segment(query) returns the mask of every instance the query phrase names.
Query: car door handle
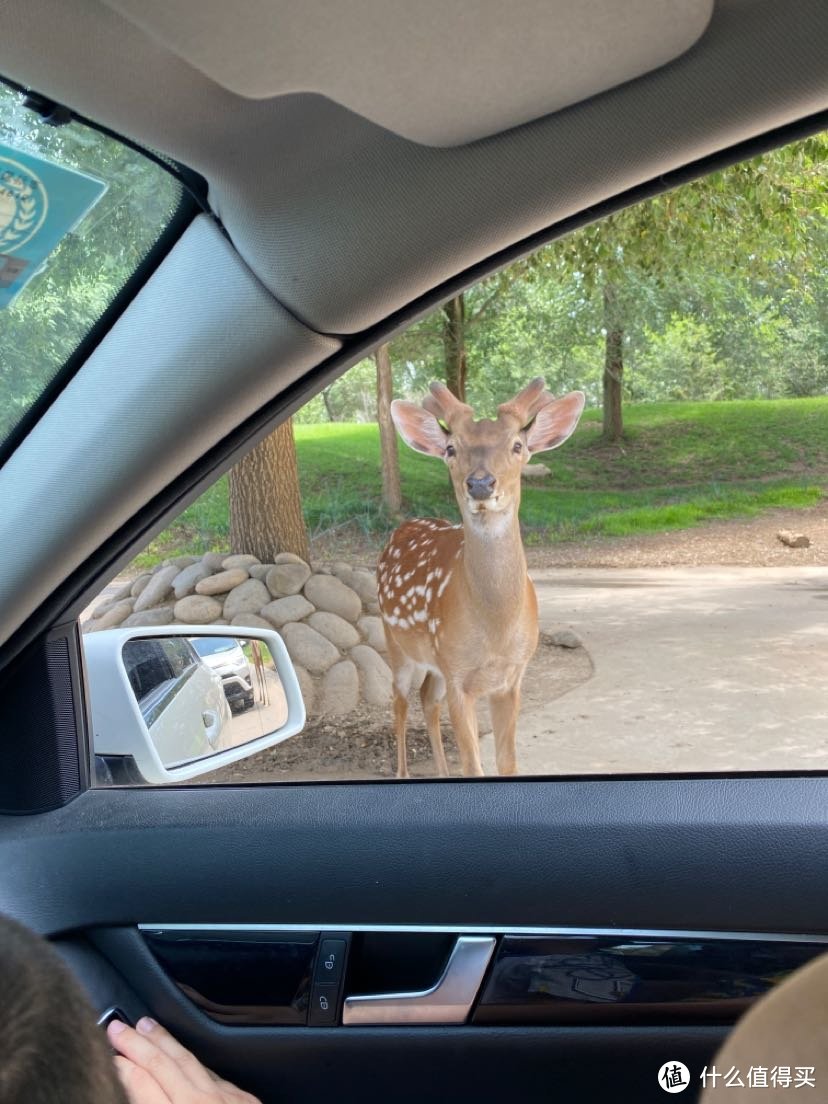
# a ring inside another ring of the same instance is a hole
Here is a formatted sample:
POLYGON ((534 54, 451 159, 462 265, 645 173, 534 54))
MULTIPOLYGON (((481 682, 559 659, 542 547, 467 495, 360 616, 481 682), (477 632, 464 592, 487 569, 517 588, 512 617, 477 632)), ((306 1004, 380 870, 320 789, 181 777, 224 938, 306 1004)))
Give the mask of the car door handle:
POLYGON ((424 991, 346 997, 343 1009, 343 1025, 436 1024, 464 1023, 481 985, 497 941, 493 937, 459 936, 442 975, 434 986, 424 991))

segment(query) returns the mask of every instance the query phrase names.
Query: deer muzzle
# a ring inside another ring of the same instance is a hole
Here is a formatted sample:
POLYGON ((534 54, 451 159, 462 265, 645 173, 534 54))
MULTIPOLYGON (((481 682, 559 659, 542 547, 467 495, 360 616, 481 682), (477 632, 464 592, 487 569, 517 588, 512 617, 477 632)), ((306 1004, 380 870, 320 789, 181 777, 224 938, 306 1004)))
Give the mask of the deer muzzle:
POLYGON ((471 498, 478 501, 486 500, 492 497, 494 493, 496 482, 495 477, 489 473, 481 477, 471 476, 466 479, 466 487, 471 498))

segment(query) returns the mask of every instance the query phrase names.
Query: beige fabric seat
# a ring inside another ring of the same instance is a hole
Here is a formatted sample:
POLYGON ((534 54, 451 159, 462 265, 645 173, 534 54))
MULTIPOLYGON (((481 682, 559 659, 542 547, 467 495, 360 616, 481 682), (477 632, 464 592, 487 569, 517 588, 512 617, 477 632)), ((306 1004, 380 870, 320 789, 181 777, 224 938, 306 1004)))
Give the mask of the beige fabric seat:
POLYGON ((798 1091, 797 1099, 828 1100, 828 953, 806 965, 755 1004, 737 1024, 708 1068, 722 1075, 713 1086, 709 1079, 700 1099, 702 1104, 751 1102, 761 1100, 769 1103, 791 1101, 793 1092, 798 1091), (766 1069, 767 1087, 749 1084, 748 1070, 766 1069), (790 1084, 772 1084, 771 1071, 775 1069, 790 1070, 790 1084), (797 1070, 809 1070, 814 1087, 803 1085, 796 1091, 797 1070), (725 1076, 732 1069, 738 1070, 745 1087, 725 1084, 725 1076))

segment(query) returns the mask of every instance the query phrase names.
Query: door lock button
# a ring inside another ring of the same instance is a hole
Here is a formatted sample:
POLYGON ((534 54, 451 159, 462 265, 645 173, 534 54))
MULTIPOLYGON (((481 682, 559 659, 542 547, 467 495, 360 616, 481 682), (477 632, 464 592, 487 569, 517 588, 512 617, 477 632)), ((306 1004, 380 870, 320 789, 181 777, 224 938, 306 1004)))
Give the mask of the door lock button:
POLYGON ((331 986, 338 987, 343 973, 346 951, 346 944, 345 940, 327 938, 321 941, 321 945, 317 961, 315 981, 317 986, 331 986))
POLYGON ((338 985, 321 985, 317 983, 313 987, 311 996, 309 1021, 311 1026, 330 1025, 337 1022, 338 1014, 338 985))

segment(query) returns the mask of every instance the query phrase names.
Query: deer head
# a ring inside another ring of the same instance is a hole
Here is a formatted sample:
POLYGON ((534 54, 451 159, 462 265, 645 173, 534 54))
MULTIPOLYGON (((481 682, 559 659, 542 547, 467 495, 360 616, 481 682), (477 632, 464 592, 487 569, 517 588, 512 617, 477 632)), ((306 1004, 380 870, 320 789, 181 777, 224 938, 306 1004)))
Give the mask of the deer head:
POLYGON ((441 383, 433 382, 422 405, 397 399, 391 405, 392 417, 399 432, 411 449, 443 459, 449 470, 456 498, 465 523, 490 526, 495 520, 515 517, 520 503, 522 469, 533 454, 557 448, 573 433, 584 407, 585 395, 578 390, 556 400, 546 389, 544 380, 538 376, 510 401, 499 406, 497 419, 474 420, 471 407, 460 401, 441 383))

